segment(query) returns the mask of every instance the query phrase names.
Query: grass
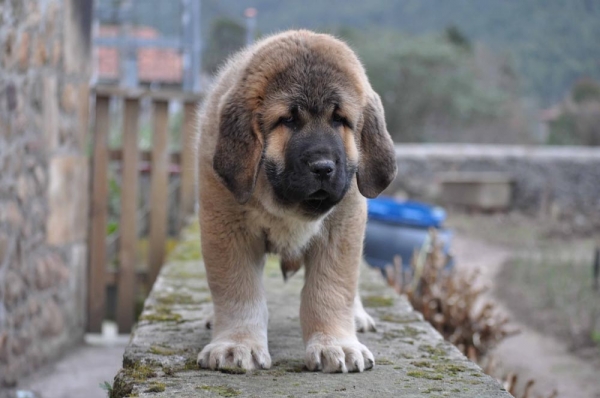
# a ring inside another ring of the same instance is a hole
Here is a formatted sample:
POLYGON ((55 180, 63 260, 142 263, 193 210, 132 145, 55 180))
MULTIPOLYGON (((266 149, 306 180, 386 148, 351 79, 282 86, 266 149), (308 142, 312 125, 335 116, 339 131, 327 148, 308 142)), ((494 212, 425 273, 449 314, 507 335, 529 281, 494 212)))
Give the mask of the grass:
POLYGON ((592 261, 584 258, 574 259, 562 258, 560 247, 555 249, 544 249, 540 257, 516 257, 503 267, 499 274, 498 295, 505 300, 510 307, 515 309, 517 317, 543 331, 549 331, 562 338, 569 338, 572 348, 578 348, 596 343, 600 346, 600 293, 592 291, 592 261))
POLYGON ((559 337, 568 339, 574 347, 596 343, 600 348, 600 294, 594 294, 591 288, 592 282, 592 261, 594 248, 600 243, 600 233, 579 231, 575 228, 551 217, 533 218, 517 214, 495 215, 467 215, 451 212, 447 225, 458 232, 505 248, 513 253, 513 258, 501 268, 496 285, 496 295, 500 297, 515 314, 518 320, 537 329, 541 332, 553 334, 559 337))

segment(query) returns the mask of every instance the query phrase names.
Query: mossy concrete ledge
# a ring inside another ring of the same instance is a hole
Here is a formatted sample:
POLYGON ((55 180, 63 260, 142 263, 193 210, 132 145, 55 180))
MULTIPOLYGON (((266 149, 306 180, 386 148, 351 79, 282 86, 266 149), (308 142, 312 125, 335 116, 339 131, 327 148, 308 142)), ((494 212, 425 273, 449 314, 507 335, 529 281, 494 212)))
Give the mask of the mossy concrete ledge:
POLYGON ((401 297, 388 288, 375 270, 362 269, 361 290, 366 309, 377 321, 377 332, 359 334, 360 340, 370 348, 376 359, 376 367, 363 373, 339 374, 327 374, 306 371, 303 361, 304 354, 298 314, 300 292, 303 281, 302 275, 297 275, 284 284, 277 262, 267 261, 265 276, 270 314, 269 335, 269 348, 273 362, 272 369, 250 372, 229 371, 221 372, 201 370, 196 366, 196 354, 210 339, 210 330, 206 330, 205 323, 212 310, 210 295, 201 258, 197 227, 191 226, 184 235, 182 241, 169 257, 146 303, 138 325, 124 354, 123 367, 115 377, 111 397, 403 397, 511 397, 500 384, 482 372, 477 365, 467 360, 455 347, 448 343, 401 297))

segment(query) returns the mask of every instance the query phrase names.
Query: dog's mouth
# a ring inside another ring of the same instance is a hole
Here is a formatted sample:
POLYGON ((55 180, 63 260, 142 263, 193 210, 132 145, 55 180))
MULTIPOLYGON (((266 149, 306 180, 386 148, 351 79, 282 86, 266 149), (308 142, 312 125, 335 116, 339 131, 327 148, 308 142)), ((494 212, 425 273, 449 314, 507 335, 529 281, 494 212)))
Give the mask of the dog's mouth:
POLYGON ((337 202, 330 193, 323 189, 320 189, 307 196, 305 200, 302 201, 302 206, 307 213, 314 215, 320 215, 325 213, 331 209, 337 202))
POLYGON ((307 201, 322 201, 328 199, 331 195, 323 189, 319 189, 311 194, 307 197, 307 201))

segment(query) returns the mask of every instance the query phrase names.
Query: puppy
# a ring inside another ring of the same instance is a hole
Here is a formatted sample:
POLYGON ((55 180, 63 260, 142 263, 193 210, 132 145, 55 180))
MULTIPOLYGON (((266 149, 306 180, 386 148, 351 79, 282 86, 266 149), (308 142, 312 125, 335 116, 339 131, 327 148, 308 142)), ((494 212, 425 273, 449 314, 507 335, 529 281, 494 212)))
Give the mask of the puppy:
POLYGON ((366 198, 375 197, 390 184, 396 173, 395 153, 392 140, 387 132, 380 98, 371 88, 361 63, 347 45, 331 36, 302 30, 281 33, 262 40, 232 57, 220 73, 200 112, 199 175, 201 240, 208 280, 214 304, 213 339, 198 355, 198 364, 204 368, 240 367, 247 370, 271 367, 267 336, 268 313, 262 276, 266 252, 281 255, 284 277, 304 265, 305 283, 301 296, 300 317, 305 348, 305 362, 308 369, 326 372, 360 372, 374 366, 373 354, 357 340, 356 329, 374 329, 374 323, 364 310, 356 290, 366 221, 366 198))

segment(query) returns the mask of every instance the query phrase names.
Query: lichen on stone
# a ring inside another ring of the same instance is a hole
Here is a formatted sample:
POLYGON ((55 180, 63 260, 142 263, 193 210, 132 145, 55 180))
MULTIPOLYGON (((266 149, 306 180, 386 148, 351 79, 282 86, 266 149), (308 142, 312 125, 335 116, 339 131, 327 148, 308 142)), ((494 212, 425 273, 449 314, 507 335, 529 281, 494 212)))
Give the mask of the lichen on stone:
POLYGON ((222 385, 220 386, 215 386, 203 385, 196 388, 200 390, 208 391, 216 393, 220 396, 225 397, 233 397, 237 396, 241 394, 241 391, 235 389, 231 387, 222 385))
POLYGON ((388 307, 393 306, 395 300, 391 297, 377 296, 364 296, 366 297, 362 297, 362 302, 365 307, 372 307, 370 308, 379 307, 388 307))

